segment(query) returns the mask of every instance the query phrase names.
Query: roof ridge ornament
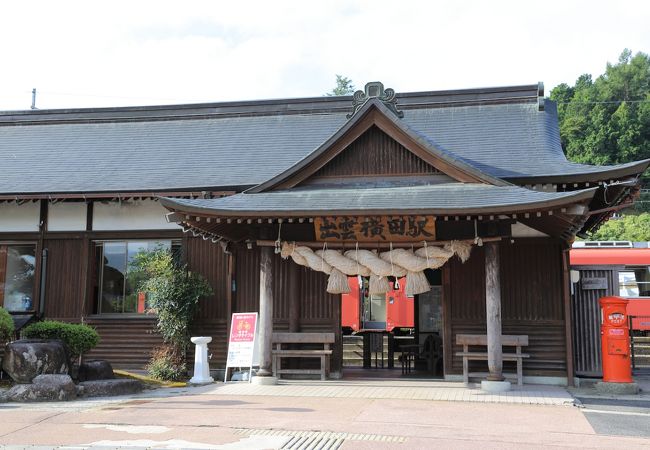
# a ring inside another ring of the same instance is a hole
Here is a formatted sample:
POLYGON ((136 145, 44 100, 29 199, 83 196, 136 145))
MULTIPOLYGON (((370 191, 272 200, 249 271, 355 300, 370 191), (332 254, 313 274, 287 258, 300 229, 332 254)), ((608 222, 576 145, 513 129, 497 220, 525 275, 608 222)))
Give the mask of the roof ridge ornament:
POLYGON ((358 90, 353 95, 353 111, 345 117, 349 119, 355 115, 363 106, 368 101, 372 98, 376 98, 384 103, 384 105, 400 118, 403 118, 403 112, 398 110, 397 107, 396 92, 391 88, 384 88, 384 84, 378 81, 366 83, 364 90, 366 91, 358 90))

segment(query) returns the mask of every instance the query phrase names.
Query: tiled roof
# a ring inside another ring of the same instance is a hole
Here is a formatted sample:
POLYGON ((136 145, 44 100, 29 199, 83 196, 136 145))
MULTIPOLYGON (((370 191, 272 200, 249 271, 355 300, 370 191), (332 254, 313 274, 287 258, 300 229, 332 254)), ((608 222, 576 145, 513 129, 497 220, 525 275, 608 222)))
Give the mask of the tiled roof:
MULTIPOLYGON (((345 124, 350 102, 348 98, 333 98, 284 100, 170 107, 116 108, 103 110, 47 111, 0 113, 0 159, 3 169, 0 175, 0 194, 119 192, 228 189, 237 190, 261 183, 283 171, 315 150, 345 124)), ((594 178, 606 179, 611 171, 638 173, 639 163, 607 167, 587 166, 568 162, 561 151, 555 106, 549 101, 541 112, 530 87, 404 94, 398 97, 398 107, 403 107, 403 122, 414 132, 460 160, 491 176, 513 179, 532 177, 584 176, 595 172, 594 178)))
POLYGON ((342 188, 296 188, 289 190, 258 193, 241 193, 227 197, 215 199, 162 199, 162 204, 170 209, 182 212, 206 213, 225 216, 308 215, 321 213, 325 215, 348 214, 366 214, 383 213, 387 211, 402 212, 413 214, 456 214, 514 212, 530 209, 548 209, 572 203, 590 200, 595 192, 595 188, 563 193, 535 191, 516 186, 495 186, 478 183, 447 183, 442 184, 400 187, 342 188))

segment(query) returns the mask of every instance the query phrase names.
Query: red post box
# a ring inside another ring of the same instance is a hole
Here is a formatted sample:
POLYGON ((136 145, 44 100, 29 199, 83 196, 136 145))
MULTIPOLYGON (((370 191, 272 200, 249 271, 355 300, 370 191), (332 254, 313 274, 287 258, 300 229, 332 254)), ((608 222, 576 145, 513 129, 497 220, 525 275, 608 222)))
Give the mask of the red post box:
POLYGON ((630 348, 630 343, 628 323, 628 318, 626 312, 627 300, 620 297, 604 297, 599 300, 601 308, 601 339, 603 374, 603 382, 622 383, 632 383, 631 371, 630 348))

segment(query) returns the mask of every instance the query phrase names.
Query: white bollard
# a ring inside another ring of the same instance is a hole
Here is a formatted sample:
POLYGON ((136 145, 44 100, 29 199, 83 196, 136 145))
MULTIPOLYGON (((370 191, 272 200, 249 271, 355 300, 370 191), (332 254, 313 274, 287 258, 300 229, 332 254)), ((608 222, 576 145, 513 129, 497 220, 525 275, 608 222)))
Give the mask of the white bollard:
POLYGON ((192 337, 190 341, 196 345, 195 349, 194 370, 194 376, 189 381, 189 383, 196 384, 206 384, 213 383, 214 379, 210 375, 207 348, 207 344, 212 341, 211 337, 206 336, 202 337, 192 337))

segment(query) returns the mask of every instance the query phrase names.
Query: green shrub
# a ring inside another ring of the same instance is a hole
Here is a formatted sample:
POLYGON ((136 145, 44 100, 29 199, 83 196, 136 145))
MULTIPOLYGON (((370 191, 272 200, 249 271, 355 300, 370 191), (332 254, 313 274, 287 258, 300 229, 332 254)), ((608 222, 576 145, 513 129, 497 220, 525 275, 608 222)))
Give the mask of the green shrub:
POLYGON ((4 308, 0 307, 0 341, 7 341, 13 338, 14 331, 14 324, 13 320, 11 316, 4 308))
POLYGON ((164 381, 178 381, 184 379, 187 373, 187 368, 186 366, 173 348, 169 346, 157 347, 153 352, 151 360, 146 367, 148 374, 153 378, 164 381))
POLYGON ((85 324, 73 324, 55 321, 46 321, 48 320, 30 324, 22 330, 21 336, 24 338, 39 339, 60 339, 65 343, 72 359, 77 358, 93 348, 99 343, 99 336, 95 329, 85 324))
POLYGON ((166 343, 181 362, 190 343, 190 325, 198 309, 199 299, 209 296, 213 293, 211 286, 204 277, 189 270, 187 265, 178 262, 169 250, 160 248, 152 252, 141 252, 135 255, 131 265, 132 272, 136 278, 143 280, 138 285, 138 289, 147 293, 147 299, 150 306, 157 315, 157 328, 166 343))

